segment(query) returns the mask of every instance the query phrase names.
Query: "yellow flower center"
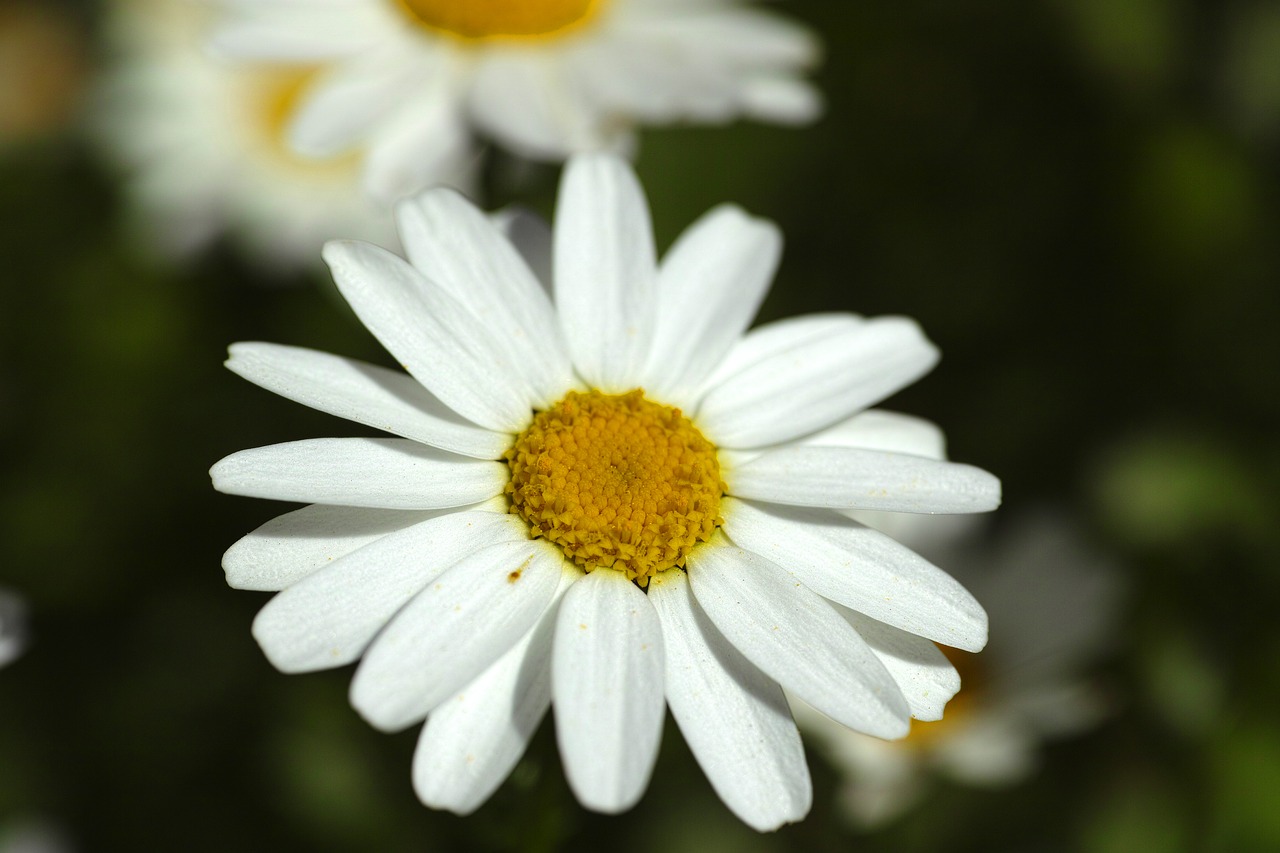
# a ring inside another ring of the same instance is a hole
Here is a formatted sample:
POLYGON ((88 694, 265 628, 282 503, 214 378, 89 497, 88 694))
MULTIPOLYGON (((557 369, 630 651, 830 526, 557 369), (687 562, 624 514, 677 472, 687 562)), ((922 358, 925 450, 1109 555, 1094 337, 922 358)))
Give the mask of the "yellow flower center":
POLYGON ((289 69, 272 70, 260 73, 259 96, 259 106, 262 126, 273 140, 283 140, 288 126, 303 93, 314 77, 314 72, 310 69, 301 70, 289 69))
POLYGON ((584 22, 593 15, 603 0, 395 0, 414 22, 433 30, 441 31, 469 40, 542 37, 557 35, 584 22))
POLYGON ((938 646, 960 674, 962 686, 960 690, 946 705, 943 718, 936 721, 913 721, 910 733, 903 743, 916 749, 928 749, 946 740, 972 720, 976 710, 981 704, 981 697, 986 679, 977 655, 944 646, 938 646))
POLYGON ((358 164, 358 156, 353 153, 322 159, 314 159, 302 156, 291 150, 286 141, 287 130, 300 101, 317 75, 317 71, 314 67, 294 68, 254 68, 241 70, 244 109, 248 112, 251 132, 256 134, 278 165, 305 172, 309 176, 332 174, 337 176, 353 173, 358 164))
POLYGON ((716 449, 679 410, 653 403, 638 389, 622 395, 571 392, 547 411, 537 413, 531 426, 521 434, 506 455, 512 474, 506 489, 512 503, 511 509, 528 523, 534 536, 547 538, 587 571, 604 567, 620 570, 642 587, 658 572, 684 565, 688 552, 699 542, 706 541, 720 523, 720 503, 724 490, 716 449))

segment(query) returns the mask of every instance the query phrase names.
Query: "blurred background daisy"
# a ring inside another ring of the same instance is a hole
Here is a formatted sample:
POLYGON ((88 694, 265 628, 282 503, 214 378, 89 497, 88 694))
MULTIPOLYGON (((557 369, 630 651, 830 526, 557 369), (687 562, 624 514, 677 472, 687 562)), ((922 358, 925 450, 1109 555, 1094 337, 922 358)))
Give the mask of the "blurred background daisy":
MULTIPOLYGON (((562 774, 552 724, 543 724, 507 783, 470 819, 430 811, 415 799, 406 762, 415 736, 377 734, 347 704, 348 669, 282 678, 244 629, 268 596, 228 590, 218 559, 228 544, 281 509, 212 493, 208 466, 239 448, 332 434, 331 419, 249 386, 221 367, 228 340, 274 340, 397 367, 345 308, 324 274, 284 236, 327 215, 319 176, 310 202, 230 202, 244 188, 268 189, 289 170, 258 173, 247 148, 216 169, 201 153, 176 170, 191 195, 165 197, 149 171, 167 159, 139 129, 133 147, 104 147, 103 93, 177 7, 167 2, 122 32, 122 6, 107 0, 0 0, 0 448, 0 532, 6 547, 0 586, 23 597, 33 643, 0 673, 0 834, 18 821, 53 826, 73 849, 310 850, 645 850, 1074 851, 1280 850, 1280 733, 1273 605, 1280 597, 1279 396, 1280 69, 1274 8, 1247 0, 1055 0, 1049 4, 793 0, 785 3, 631 0, 625 6, 716 14, 746 10, 822 38, 822 59, 767 70, 821 95, 821 121, 779 125, 754 106, 725 126, 683 112, 674 124, 631 113, 636 169, 651 203, 659 252, 704 210, 726 199, 778 223, 788 242, 759 323, 806 312, 851 310, 916 317, 944 356, 931 377, 894 398, 892 407, 946 426, 948 454, 1001 476, 1008 511, 976 540, 1004 549, 1023 507, 1058 506, 1127 589, 1106 653, 1071 673, 1097 679, 1114 699, 1087 729, 1038 742, 1035 773, 996 789, 935 781, 909 814, 871 829, 849 825, 841 798, 849 778, 816 741, 808 747, 815 803, 806 821, 760 836, 721 805, 670 719, 647 794, 627 815, 606 818, 581 810, 562 774), (153 263, 161 247, 191 245, 185 265, 153 263)), ((455 141, 486 210, 518 203, 549 216, 560 165, 478 122, 421 150, 424 165, 455 141)), ((220 28, 280 2, 203 8, 180 59, 230 74, 318 72, 313 88, 358 59, 229 57, 220 28)), ((230 118, 212 117, 228 100, 203 103, 205 136, 168 148, 186 156, 267 120, 287 143, 319 87, 230 118)), ((374 120, 331 165, 350 164, 341 204, 367 205, 370 152, 386 125, 374 120)), ((344 213, 306 238, 373 238, 378 219, 344 213)), ((158 94, 112 100, 120 118, 145 113, 158 94)), ((180 98, 152 124, 182 126, 190 100, 180 98)), ((999 594, 984 586, 996 652, 999 594)), ((1068 626, 1097 614, 1083 602, 1060 614, 1068 626)))
MULTIPOLYGON (((844 778, 838 793, 838 806, 854 824, 871 828, 904 815, 926 795, 936 774, 966 786, 1005 788, 1026 779, 1039 766, 1041 742, 1077 734, 1097 724, 1116 708, 1118 699, 1092 673, 1115 636, 1121 614, 1121 575, 1112 560, 1087 547, 1076 527, 1059 513, 1015 511, 997 534, 981 523, 947 524, 952 536, 924 530, 925 543, 914 542, 917 551, 946 558, 956 577, 986 606, 991 625, 989 645, 979 656, 956 649, 944 650, 961 675, 961 691, 947 704, 943 720, 915 724, 906 740, 889 742, 848 731, 802 703, 793 703, 801 729, 818 738, 829 761, 844 778)), ((909 530, 901 539, 913 541, 909 530)))
MULTIPOLYGON (((383 243, 395 240, 388 209, 360 191, 360 164, 354 156, 317 161, 297 154, 287 144, 283 133, 298 99, 317 74, 315 67, 268 65, 234 67, 208 56, 203 45, 214 15, 201 0, 114 0, 104 7, 103 38, 109 66, 96 87, 87 120, 129 194, 131 234, 142 248, 181 258, 225 237, 257 261, 276 269, 318 264, 320 246, 335 234, 352 234, 383 243)), ((467 183, 466 163, 460 160, 440 176, 461 185, 467 183)))
POLYGON ((798 76, 818 61, 818 42, 809 32, 744 0, 535 0, 216 0, 226 13, 209 39, 214 52, 253 64, 284 63, 322 68, 288 117, 287 142, 296 152, 323 159, 360 149, 366 159, 365 184, 373 194, 387 201, 452 178, 459 158, 477 134, 527 159, 561 161, 574 152, 633 149, 637 124, 722 123, 742 116, 795 125, 811 122, 820 110, 818 93, 798 76))

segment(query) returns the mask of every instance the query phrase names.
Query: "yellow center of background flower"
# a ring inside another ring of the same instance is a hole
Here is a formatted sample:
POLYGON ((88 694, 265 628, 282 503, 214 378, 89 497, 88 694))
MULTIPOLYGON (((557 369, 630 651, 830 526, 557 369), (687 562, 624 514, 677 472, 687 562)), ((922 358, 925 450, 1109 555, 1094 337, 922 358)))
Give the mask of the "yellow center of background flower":
POLYGON ((358 153, 354 152, 319 159, 302 156, 291 149, 287 141, 287 130, 300 102, 317 76, 317 68, 264 67, 239 69, 242 82, 241 96, 250 129, 260 140, 264 149, 273 159, 273 164, 301 172, 309 178, 330 175, 336 178, 356 173, 359 163, 358 153))
POLYGON ((621 395, 571 392, 551 409, 536 414, 533 422, 506 454, 512 477, 505 490, 513 503, 511 509, 528 523, 534 536, 547 538, 584 569, 615 568, 643 587, 654 574, 684 564, 689 551, 698 543, 707 540, 722 520, 719 515, 723 484, 716 449, 679 410, 647 401, 640 389, 621 395))
POLYGON ((431 29, 444 31, 463 38, 476 40, 504 37, 537 37, 554 35, 583 22, 591 16, 603 0, 396 0, 402 8, 416 22, 431 29))

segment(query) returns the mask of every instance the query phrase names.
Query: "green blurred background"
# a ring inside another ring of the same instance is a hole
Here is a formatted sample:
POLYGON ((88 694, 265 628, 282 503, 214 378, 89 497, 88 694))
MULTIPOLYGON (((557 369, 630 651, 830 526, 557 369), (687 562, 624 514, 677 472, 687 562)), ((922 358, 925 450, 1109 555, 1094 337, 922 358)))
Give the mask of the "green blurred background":
MULTIPOLYGON (((1093 733, 1047 746, 1042 771, 1022 787, 989 793, 940 783, 916 812, 876 833, 849 829, 834 811, 835 770, 811 749, 816 802, 806 822, 760 837, 721 806, 670 721, 649 794, 627 815, 606 818, 581 811, 566 786, 548 725, 500 793, 468 820, 422 808, 408 783, 415 731, 388 737, 363 724, 345 700, 350 669, 286 678, 265 662, 248 630, 266 595, 227 589, 218 562, 225 547, 286 507, 214 493, 206 475, 211 462, 236 449, 313 436, 365 433, 252 387, 220 367, 228 342, 258 338, 388 362, 321 275, 267 276, 221 245, 184 268, 154 263, 127 239, 121 191, 69 112, 33 127, 8 127, 0 151, 0 584, 27 596, 32 647, 0 675, 0 828, 42 822, 80 850, 651 850, 1260 851, 1280 849, 1280 631, 1280 488, 1280 8, 1275 2, 1166 0, 797 0, 778 7, 821 33, 828 49, 816 81, 828 100, 826 119, 803 131, 755 126, 645 131, 638 161, 662 247, 708 206, 730 199, 781 224, 788 250, 762 319, 826 309, 913 315, 944 353, 940 368, 890 404, 945 426, 952 456, 1002 476, 1007 516, 1046 503, 1068 511, 1124 568, 1130 592, 1105 674, 1120 710, 1093 733)), ((549 214, 557 170, 524 170, 496 155, 484 174, 491 208, 517 198, 549 214)), ((90 80, 101 58, 99 4, 36 0, 67 17, 90 80)))

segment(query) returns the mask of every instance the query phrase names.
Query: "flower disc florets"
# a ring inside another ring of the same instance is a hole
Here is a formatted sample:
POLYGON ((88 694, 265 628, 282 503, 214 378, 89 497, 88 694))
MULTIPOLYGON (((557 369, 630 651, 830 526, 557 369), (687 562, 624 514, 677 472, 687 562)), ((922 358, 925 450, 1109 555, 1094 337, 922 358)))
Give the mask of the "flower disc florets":
POLYGON ((601 0, 399 0, 400 4, 415 21, 431 29, 440 30, 468 39, 483 39, 499 37, 531 37, 552 35, 579 23, 589 16, 601 0))
POLYGON ((650 576, 673 567, 682 567, 690 550, 721 524, 720 501, 725 489, 715 448, 679 410, 647 401, 640 389, 621 395, 572 392, 550 409, 539 414, 506 454, 512 476, 506 488, 513 510, 528 523, 534 535, 556 543, 568 557, 587 570, 606 567, 623 570, 628 578, 646 587, 650 576))

